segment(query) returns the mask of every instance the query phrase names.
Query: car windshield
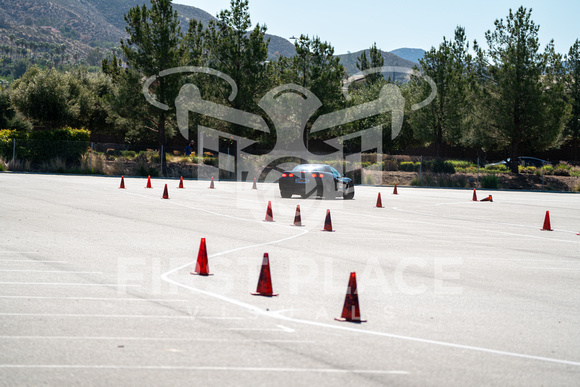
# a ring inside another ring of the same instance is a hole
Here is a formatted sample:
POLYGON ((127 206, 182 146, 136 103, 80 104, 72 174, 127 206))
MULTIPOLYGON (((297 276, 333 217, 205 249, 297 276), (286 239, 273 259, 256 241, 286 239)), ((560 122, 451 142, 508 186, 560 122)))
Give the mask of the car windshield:
POLYGON ((294 172, 311 171, 325 171, 329 172, 331 171, 329 166, 325 165, 313 164, 304 164, 296 166, 292 171, 294 172))

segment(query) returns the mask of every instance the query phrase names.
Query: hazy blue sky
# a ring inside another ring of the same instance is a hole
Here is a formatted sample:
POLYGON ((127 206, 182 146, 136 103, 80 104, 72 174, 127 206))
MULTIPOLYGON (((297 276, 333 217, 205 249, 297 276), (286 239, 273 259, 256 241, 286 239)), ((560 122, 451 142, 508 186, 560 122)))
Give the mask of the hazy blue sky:
MULTIPOLYGON (((370 0, 349 1, 343 0, 326 1, 304 0, 283 1, 273 0, 249 0, 252 23, 266 24, 269 33, 287 38, 301 34, 316 35, 334 45, 336 55, 368 48, 374 41, 381 50, 389 51, 403 47, 428 49, 439 44, 444 36, 451 38, 457 25, 465 26, 467 37, 471 43, 475 39, 483 45, 485 31, 493 29, 495 20, 507 16, 511 7, 514 11, 521 6, 533 9, 532 18, 540 27, 539 36, 543 47, 553 38, 558 52, 566 54, 574 41, 580 38, 580 0, 522 0, 518 1, 506 0, 438 0, 392 1, 370 0)), ((200 8, 215 16, 221 10, 229 8, 230 0, 174 0, 174 3, 190 5, 200 8)))

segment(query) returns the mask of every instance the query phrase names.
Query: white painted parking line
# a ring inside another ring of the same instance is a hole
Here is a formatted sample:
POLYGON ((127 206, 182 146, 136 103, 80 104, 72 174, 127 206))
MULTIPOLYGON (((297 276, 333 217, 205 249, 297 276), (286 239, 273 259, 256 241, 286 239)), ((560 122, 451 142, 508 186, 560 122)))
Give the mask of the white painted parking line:
POLYGON ((408 375, 409 371, 395 370, 353 370, 326 368, 308 368, 258 367, 230 367, 208 366, 157 366, 103 365, 28 365, 0 364, 0 369, 99 369, 122 370, 178 370, 201 371, 220 371, 243 372, 268 372, 291 373, 317 373, 340 374, 381 374, 408 375))
POLYGON ((295 331, 294 329, 286 327, 282 325, 277 325, 278 328, 229 328, 226 330, 231 331, 252 331, 265 332, 269 331, 274 332, 281 332, 294 333, 295 331))
POLYGON ((38 254, 41 252, 37 251, 0 251, 0 254, 38 254))
POLYGON ((296 343, 311 344, 316 343, 311 340, 267 339, 225 339, 203 338, 179 337, 180 338, 162 337, 119 337, 97 336, 0 336, 0 340, 73 340, 79 340, 84 341, 88 340, 103 341, 154 341, 199 342, 239 343, 246 343, 250 342, 255 343, 265 342, 280 343, 296 343))
MULTIPOLYGON (((70 314, 48 313, 0 313, 0 317, 4 316, 11 317, 41 317, 76 318, 81 317, 83 318, 87 317, 96 318, 124 318, 147 319, 196 319, 219 320, 225 319, 223 317, 217 316, 216 317, 208 316, 180 315, 134 315, 126 314, 128 315, 120 314, 70 314)), ((241 320, 241 317, 233 317, 229 319, 241 320)))
MULTIPOLYGON (((387 332, 366 330, 351 327, 289 317, 282 314, 269 311, 264 311, 253 305, 218 293, 212 292, 181 283, 170 278, 170 275, 192 265, 196 262, 194 261, 175 268, 161 275, 161 279, 167 282, 186 289, 215 298, 246 309, 266 318, 272 318, 285 321, 335 330, 346 331, 359 334, 369 335, 419 343, 484 353, 546 362, 578 366, 580 367, 580 361, 560 359, 499 350, 488 348, 455 343, 402 335, 387 332)), ((246 246, 233 250, 235 251, 258 246, 276 243, 280 241, 274 241, 252 246, 246 246)), ((215 254, 212 256, 218 256, 230 251, 215 254)), ((297 237, 295 236, 280 240, 281 241, 297 237)))
POLYGON ((196 316, 196 318, 201 319, 221 320, 244 320, 244 318, 242 317, 236 317, 218 316, 196 316))
POLYGON ((282 325, 276 325, 283 331, 285 331, 291 333, 295 332, 295 329, 290 328, 282 325))
POLYGON ((556 270, 575 271, 580 270, 580 268, 561 267, 533 267, 529 266, 527 267, 522 267, 523 269, 527 269, 546 270, 556 270))
POLYGON ((185 303, 190 301, 184 300, 162 299, 133 298, 118 298, 96 297, 65 297, 43 296, 0 296, 0 299, 4 298, 9 299, 42 299, 65 300, 72 300, 95 301, 114 301, 125 302, 129 301, 146 302, 181 302, 185 303))
POLYGON ((20 285, 33 286, 31 285, 38 286, 89 286, 118 287, 139 287, 142 285, 130 285, 122 284, 124 285, 116 284, 109 284, 87 283, 62 283, 58 282, 54 283, 42 282, 0 282, 0 285, 20 285))
POLYGON ((12 259, 11 260, 7 259, 6 259, 4 260, 0 260, 0 263, 8 262, 12 262, 31 263, 67 263, 67 261, 46 260, 38 260, 40 261, 34 260, 12 259))
POLYGON ((56 273, 60 274, 64 273, 73 274, 103 274, 103 272, 85 271, 77 271, 55 270, 21 270, 23 269, 16 270, 12 270, 6 269, 8 270, 0 270, 0 272, 16 272, 37 273, 56 273))

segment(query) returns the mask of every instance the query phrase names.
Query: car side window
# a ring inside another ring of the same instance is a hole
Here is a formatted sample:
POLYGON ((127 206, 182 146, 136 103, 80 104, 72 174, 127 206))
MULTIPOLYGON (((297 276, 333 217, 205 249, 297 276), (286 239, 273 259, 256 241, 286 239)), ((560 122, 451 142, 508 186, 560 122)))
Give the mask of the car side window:
POLYGON ((339 177, 341 176, 340 174, 335 168, 331 167, 330 168, 332 173, 335 177, 339 177))

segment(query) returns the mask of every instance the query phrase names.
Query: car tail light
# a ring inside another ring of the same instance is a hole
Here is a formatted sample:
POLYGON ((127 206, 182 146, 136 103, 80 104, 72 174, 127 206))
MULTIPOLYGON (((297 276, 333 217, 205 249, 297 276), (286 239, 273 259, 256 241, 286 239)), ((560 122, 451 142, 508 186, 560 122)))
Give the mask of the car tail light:
POLYGON ((316 178, 318 175, 315 173, 313 173, 312 176, 314 178, 316 178))
POLYGON ((321 172, 318 176, 319 178, 323 178, 324 176, 323 172, 322 174, 321 172))
POLYGON ((283 172, 282 177, 288 177, 288 174, 284 173, 283 172))
POLYGON ((318 173, 313 173, 312 176, 314 178, 323 178, 324 176, 324 174, 322 173, 316 174, 318 173))
POLYGON ((290 172, 289 177, 294 177, 294 175, 295 174, 291 173, 290 172))

